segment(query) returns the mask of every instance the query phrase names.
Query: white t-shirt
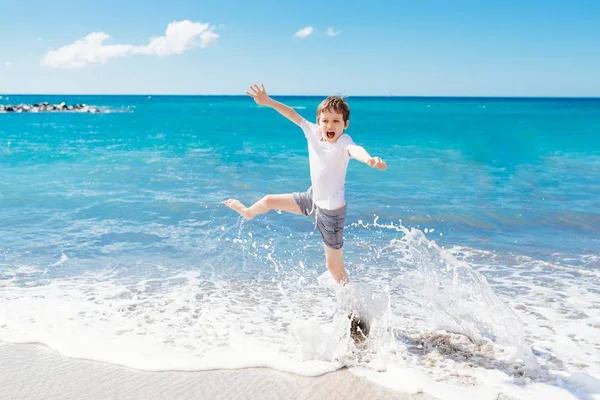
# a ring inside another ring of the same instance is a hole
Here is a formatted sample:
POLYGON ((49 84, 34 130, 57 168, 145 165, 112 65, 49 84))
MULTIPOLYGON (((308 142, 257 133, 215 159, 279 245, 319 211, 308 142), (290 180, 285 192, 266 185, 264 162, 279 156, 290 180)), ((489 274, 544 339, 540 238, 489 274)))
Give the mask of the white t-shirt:
POLYGON ((342 134, 334 144, 321 140, 322 135, 319 126, 303 119, 300 125, 307 139, 308 143, 311 181, 313 192, 313 202, 321 209, 333 210, 342 207, 346 204, 345 199, 345 181, 347 169, 350 157, 348 150, 348 145, 355 145, 350 136, 346 134, 342 134))

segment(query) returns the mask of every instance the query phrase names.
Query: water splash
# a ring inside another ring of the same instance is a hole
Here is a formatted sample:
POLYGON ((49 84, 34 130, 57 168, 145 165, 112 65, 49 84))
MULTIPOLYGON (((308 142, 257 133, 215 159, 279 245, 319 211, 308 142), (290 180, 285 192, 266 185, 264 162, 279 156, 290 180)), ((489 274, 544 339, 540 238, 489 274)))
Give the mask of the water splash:
POLYGON ((404 262, 412 264, 415 269, 404 276, 404 283, 409 285, 414 292, 418 294, 424 313, 428 318, 431 328, 464 335, 474 343, 483 344, 492 344, 502 360, 509 362, 518 360, 529 361, 532 357, 525 343, 523 323, 509 306, 500 299, 492 290, 485 277, 476 271, 466 262, 457 260, 451 253, 440 247, 433 241, 428 240, 422 230, 399 227, 405 233, 401 239, 392 240, 387 250, 402 252, 404 262))

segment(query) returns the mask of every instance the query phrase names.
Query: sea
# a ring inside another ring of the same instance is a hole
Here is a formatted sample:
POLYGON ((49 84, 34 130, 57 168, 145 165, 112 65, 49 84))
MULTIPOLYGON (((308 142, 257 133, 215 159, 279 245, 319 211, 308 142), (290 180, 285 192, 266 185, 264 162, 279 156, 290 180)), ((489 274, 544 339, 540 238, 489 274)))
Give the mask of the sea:
MULTIPOLYGON (((40 343, 67 357, 95 360, 143 370, 197 370, 265 367, 305 376, 316 376, 346 368, 357 375, 399 392, 424 392, 441 399, 496 399, 499 393, 523 399, 600 399, 600 98, 546 98, 347 97, 352 112, 347 132, 357 144, 388 163, 384 172, 351 159, 346 180, 347 219, 344 231, 344 256, 351 283, 343 287, 335 284, 326 269, 322 241, 310 218, 274 211, 247 221, 221 203, 232 197, 249 205, 266 195, 304 191, 310 187, 307 142, 301 130, 276 112, 243 96, 128 96, 4 95, 0 104, 68 103, 98 107, 98 113, 66 112, 0 113, 0 342, 40 343), (348 334, 350 312, 358 312, 370 321, 368 340, 356 344, 348 334)), ((312 122, 322 97, 274 96, 312 122)))

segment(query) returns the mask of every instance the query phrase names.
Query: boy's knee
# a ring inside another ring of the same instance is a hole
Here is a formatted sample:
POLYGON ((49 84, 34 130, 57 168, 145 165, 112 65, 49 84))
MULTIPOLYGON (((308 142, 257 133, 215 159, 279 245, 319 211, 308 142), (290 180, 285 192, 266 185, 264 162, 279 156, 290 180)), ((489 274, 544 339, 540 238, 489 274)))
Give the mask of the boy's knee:
POLYGON ((274 199, 272 195, 265 195, 262 200, 265 205, 269 208, 272 208, 274 199))

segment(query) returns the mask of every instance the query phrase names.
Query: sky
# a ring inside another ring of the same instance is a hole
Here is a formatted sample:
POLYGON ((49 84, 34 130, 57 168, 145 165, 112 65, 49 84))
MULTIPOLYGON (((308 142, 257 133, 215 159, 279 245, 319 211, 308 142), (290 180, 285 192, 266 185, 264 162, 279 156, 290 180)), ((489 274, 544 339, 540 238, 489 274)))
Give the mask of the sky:
POLYGON ((282 95, 467 96, 533 96, 600 97, 600 0, 460 0, 278 1, 256 0, 124 1, 38 0, 18 1, 0 0, 0 94, 211 94, 242 95, 250 83, 264 83, 269 93, 282 95))

